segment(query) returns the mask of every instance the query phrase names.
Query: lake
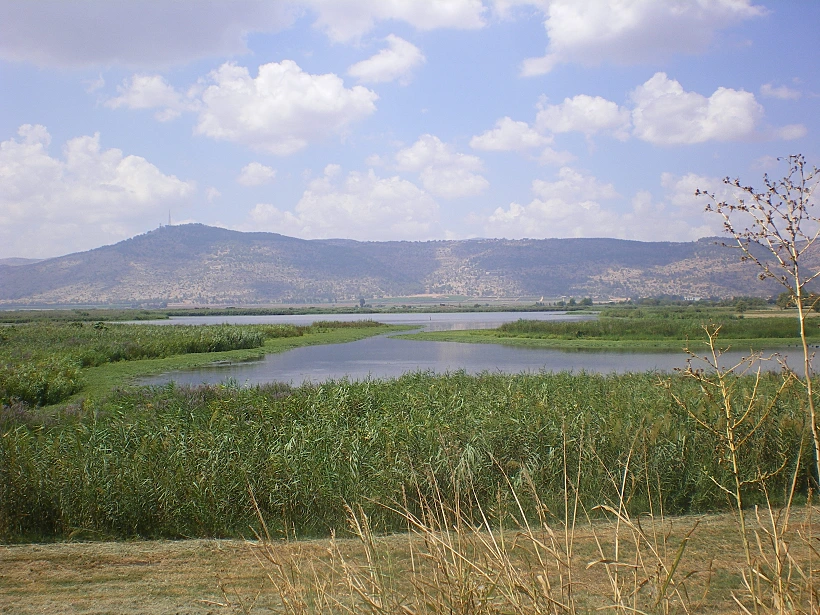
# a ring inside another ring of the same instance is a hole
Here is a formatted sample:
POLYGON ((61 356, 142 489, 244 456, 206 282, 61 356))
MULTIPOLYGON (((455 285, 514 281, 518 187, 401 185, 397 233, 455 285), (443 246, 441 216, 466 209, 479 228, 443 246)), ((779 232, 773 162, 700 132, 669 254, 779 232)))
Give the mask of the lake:
MULTIPOLYGON (((451 372, 464 369, 467 373, 498 372, 502 373, 580 371, 600 373, 652 371, 667 372, 685 366, 686 354, 678 352, 575 351, 518 347, 492 344, 472 344, 407 340, 390 335, 382 335, 350 343, 305 347, 266 356, 262 360, 171 372, 140 380, 144 384, 162 384, 172 381, 182 384, 218 383, 233 380, 246 386, 276 381, 297 384, 345 378, 356 380, 371 378, 390 378, 414 371, 451 372)), ((432 331, 492 328, 521 318, 543 320, 588 320, 595 316, 549 312, 491 312, 485 313, 334 315, 203 317, 175 318, 169 321, 152 321, 151 324, 292 324, 307 325, 317 320, 359 320, 368 318, 389 324, 418 325, 420 329, 432 331)), ((733 351, 725 355, 726 362, 736 362, 745 353, 733 351)), ((777 365, 770 361, 770 369, 777 369, 777 365)))

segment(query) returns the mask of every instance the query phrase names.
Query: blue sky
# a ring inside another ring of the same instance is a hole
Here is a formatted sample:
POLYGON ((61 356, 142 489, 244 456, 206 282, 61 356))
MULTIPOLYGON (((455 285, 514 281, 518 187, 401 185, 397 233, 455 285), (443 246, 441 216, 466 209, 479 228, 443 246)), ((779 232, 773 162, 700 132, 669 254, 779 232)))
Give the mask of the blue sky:
POLYGON ((197 222, 245 231, 267 231, 305 238, 344 237, 358 240, 583 237, 686 241, 720 232, 720 221, 693 194, 696 187, 732 197, 719 180, 728 175, 759 186, 764 172, 779 177, 786 169, 776 158, 802 152, 811 164, 818 163, 818 37, 820 2, 732 0, 245 0, 159 1, 0 0, 0 257, 51 257, 109 244, 168 223, 197 222))

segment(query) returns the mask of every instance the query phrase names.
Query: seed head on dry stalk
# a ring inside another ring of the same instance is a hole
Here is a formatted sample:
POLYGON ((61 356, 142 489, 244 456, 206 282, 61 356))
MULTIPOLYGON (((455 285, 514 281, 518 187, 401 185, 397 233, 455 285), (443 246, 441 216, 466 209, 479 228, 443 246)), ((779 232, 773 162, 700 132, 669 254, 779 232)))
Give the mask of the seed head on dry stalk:
POLYGON ((705 209, 723 216, 723 229, 735 240, 727 246, 741 250, 741 260, 753 262, 759 269, 759 279, 764 280, 771 278, 783 285, 797 307, 804 366, 802 379, 807 395, 807 409, 810 421, 815 458, 815 479, 820 481, 820 437, 813 390, 811 362, 812 356, 807 342, 806 319, 814 305, 805 303, 807 299, 815 303, 820 299, 820 295, 810 295, 808 288, 820 274, 820 269, 810 267, 806 261, 820 235, 820 218, 815 210, 813 193, 820 175, 816 166, 808 167, 803 155, 798 154, 778 159, 788 164, 787 175, 775 181, 764 175, 762 192, 742 184, 739 179, 724 178, 723 183, 735 189, 732 201, 718 200, 714 193, 697 189, 694 195, 704 196, 710 201, 705 209))

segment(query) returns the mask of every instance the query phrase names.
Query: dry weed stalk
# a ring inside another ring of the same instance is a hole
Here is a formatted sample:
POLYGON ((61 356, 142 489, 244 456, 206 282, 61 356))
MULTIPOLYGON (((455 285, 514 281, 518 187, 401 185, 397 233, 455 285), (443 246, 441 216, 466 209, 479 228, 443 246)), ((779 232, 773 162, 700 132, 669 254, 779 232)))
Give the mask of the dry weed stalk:
MULTIPOLYGON (((418 489, 418 502, 413 513, 407 503, 389 508, 405 519, 408 528, 406 556, 399 562, 389 551, 396 537, 377 538, 362 507, 347 507, 350 530, 358 539, 363 554, 347 558, 336 539, 332 540, 320 569, 304 557, 298 545, 273 542, 257 508, 263 531, 253 549, 258 562, 277 591, 283 610, 290 615, 306 615, 310 613, 368 613, 374 615, 477 615, 501 613, 520 615, 574 615, 578 610, 572 585, 574 513, 568 511, 563 531, 553 529, 547 521, 551 514, 536 496, 539 523, 534 524, 527 520, 523 505, 508 481, 518 514, 508 519, 501 515, 493 522, 480 506, 475 493, 448 501, 431 475, 434 496, 427 498, 418 489), (471 513, 465 512, 462 504, 470 504, 471 513)), ((577 498, 566 497, 567 511, 578 510, 577 498)), ((577 493, 577 482, 570 490, 577 493)), ((580 480, 580 469, 574 480, 580 480)))
MULTIPOLYGON (((579 447, 578 467, 569 468, 570 446, 564 429, 564 513, 558 520, 539 498, 530 475, 523 473, 524 484, 530 488, 537 518, 528 517, 525 506, 508 478, 505 484, 512 498, 514 514, 505 514, 502 501, 492 518, 480 505, 478 496, 468 488, 448 500, 431 474, 432 497, 418 489, 416 505, 406 503, 389 508, 405 520, 407 528, 405 557, 400 561, 390 551, 396 537, 377 538, 362 507, 347 507, 350 529, 359 541, 361 555, 346 557, 339 543, 333 538, 321 570, 303 560, 301 551, 272 543, 262 520, 264 535, 257 546, 257 559, 279 594, 284 611, 292 615, 312 613, 367 613, 373 615, 486 615, 504 613, 514 615, 573 615, 587 610, 579 606, 575 575, 580 564, 574 552, 578 513, 586 510, 578 494, 582 471, 582 440, 571 444, 579 447)), ((617 596, 613 608, 618 612, 691 612, 685 584, 689 574, 681 580, 676 579, 687 543, 695 530, 696 524, 671 548, 671 524, 651 513, 649 527, 629 515, 625 486, 630 470, 628 461, 620 478, 618 505, 600 507, 614 522, 615 555, 607 560, 603 543, 590 520, 601 558, 586 567, 604 564, 617 596), (620 550, 618 546, 623 529, 632 534, 632 548, 620 550), (629 574, 619 576, 621 568, 631 570, 629 574)), ((586 595, 584 601, 598 602, 602 596, 586 595)))
POLYGON ((809 168, 803 155, 787 156, 788 172, 782 179, 773 181, 765 174, 763 180, 765 189, 759 192, 752 187, 742 185, 739 179, 724 178, 723 183, 734 188, 738 193, 733 202, 719 201, 714 194, 697 189, 694 195, 707 197, 710 201, 705 210, 723 216, 723 229, 735 239, 733 246, 741 251, 741 260, 753 262, 760 270, 760 280, 775 279, 784 287, 797 307, 804 368, 802 381, 806 391, 815 461, 815 480, 820 480, 820 434, 813 388, 811 362, 813 355, 809 350, 806 329, 806 319, 809 312, 820 300, 820 294, 810 300, 808 287, 820 274, 820 270, 807 273, 803 262, 820 236, 820 218, 814 212, 813 192, 816 186, 819 170, 815 167, 809 168), (765 253, 773 257, 773 262, 762 257, 765 253))
MULTIPOLYGON (((802 446, 801 441, 783 508, 778 508, 772 503, 766 480, 785 470, 789 460, 784 458, 780 467, 767 473, 757 469, 751 471, 742 469, 740 461, 743 448, 749 446, 754 435, 766 422, 781 396, 799 378, 782 362, 781 380, 774 394, 767 400, 760 395, 761 372, 760 361, 765 360, 759 353, 753 354, 728 367, 721 364, 722 351, 718 346, 719 326, 704 326, 708 341, 708 355, 701 358, 691 352, 683 376, 694 380, 700 387, 702 398, 715 413, 712 417, 696 411, 667 385, 676 403, 689 414, 697 426, 712 434, 718 442, 731 477, 729 485, 714 476, 707 477, 732 501, 746 563, 742 576, 747 598, 746 603, 733 593, 735 602, 743 613, 803 613, 805 591, 809 596, 808 612, 815 613, 811 565, 805 570, 795 559, 788 539, 793 501, 796 492, 802 446), (758 489, 765 499, 765 508, 754 507, 754 527, 749 523, 745 493, 750 489, 758 489), (740 389, 740 376, 748 375, 751 371, 753 379, 751 389, 743 399, 740 389), (693 368, 693 359, 702 362, 706 369, 693 368)), ((811 527, 809 523, 809 539, 805 542, 811 550, 811 527)))

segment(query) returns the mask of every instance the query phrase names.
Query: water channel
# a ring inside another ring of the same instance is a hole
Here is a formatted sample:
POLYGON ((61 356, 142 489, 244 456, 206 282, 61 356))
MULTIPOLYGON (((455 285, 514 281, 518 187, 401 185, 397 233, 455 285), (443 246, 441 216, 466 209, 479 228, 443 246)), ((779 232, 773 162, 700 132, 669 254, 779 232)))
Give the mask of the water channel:
MULTIPOLYGON (((575 351, 482 344, 406 340, 392 335, 382 335, 350 343, 304 347, 266 356, 257 361, 217 365, 171 372, 143 379, 142 384, 162 384, 172 381, 181 384, 219 383, 232 380, 244 386, 276 381, 297 384, 345 378, 354 380, 398 377, 406 372, 427 371, 442 373, 463 370, 469 373, 498 372, 502 373, 580 371, 601 373, 653 371, 668 372, 685 365, 686 354, 679 352, 575 351)), ((328 315, 206 317, 188 317, 149 322, 153 324, 289 324, 306 325, 318 320, 357 320, 369 318, 389 324, 417 325, 420 330, 434 331, 491 328, 520 318, 544 320, 578 320, 594 318, 595 316, 548 312, 497 312, 487 313, 328 315)), ((738 361, 745 353, 740 349, 724 354, 726 364, 738 361)), ((797 353, 797 348, 779 350, 782 354, 797 353)), ((777 363, 771 361, 763 368, 778 369, 777 363)))

